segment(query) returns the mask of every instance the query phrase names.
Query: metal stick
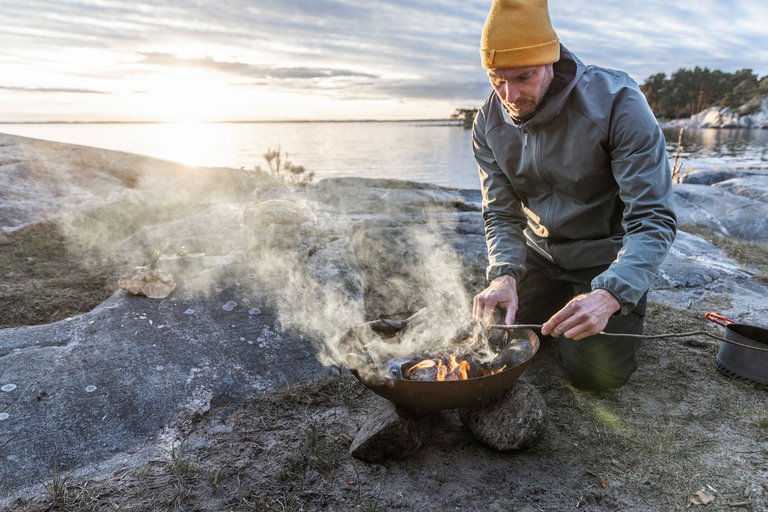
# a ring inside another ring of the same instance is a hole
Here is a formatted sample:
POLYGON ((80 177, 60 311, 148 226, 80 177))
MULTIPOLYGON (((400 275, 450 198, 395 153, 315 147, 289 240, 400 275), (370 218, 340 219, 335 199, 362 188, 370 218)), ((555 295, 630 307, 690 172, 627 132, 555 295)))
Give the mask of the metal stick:
MULTIPOLYGON (((667 333, 655 335, 650 335, 623 333, 612 333, 601 331, 595 335, 603 335, 616 337, 642 339, 647 340, 673 338, 701 336, 705 336, 740 347, 763 352, 768 352, 768 348, 762 348, 744 344, 703 331, 695 331, 680 333, 667 333)), ((491 324, 487 328, 504 329, 541 329, 542 324, 514 324, 510 325, 498 324, 491 324)))

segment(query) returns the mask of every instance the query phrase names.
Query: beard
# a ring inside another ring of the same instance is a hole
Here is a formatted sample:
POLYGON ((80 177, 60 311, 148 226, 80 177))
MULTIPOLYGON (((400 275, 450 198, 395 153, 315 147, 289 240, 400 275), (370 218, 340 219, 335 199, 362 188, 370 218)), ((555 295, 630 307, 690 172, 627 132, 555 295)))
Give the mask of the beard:
POLYGON ((512 117, 516 119, 526 119, 532 116, 541 104, 554 77, 553 66, 548 66, 545 71, 541 83, 533 95, 520 96, 513 104, 506 101, 502 100, 504 106, 512 117))

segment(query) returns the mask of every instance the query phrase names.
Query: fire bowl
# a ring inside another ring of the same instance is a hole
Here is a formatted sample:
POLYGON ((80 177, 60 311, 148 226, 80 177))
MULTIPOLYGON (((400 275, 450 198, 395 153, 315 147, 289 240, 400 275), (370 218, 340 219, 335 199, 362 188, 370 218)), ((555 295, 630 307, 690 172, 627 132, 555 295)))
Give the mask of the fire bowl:
POLYGON ((479 406, 497 397, 507 390, 522 375, 539 348, 539 338, 532 330, 528 329, 505 330, 507 343, 512 343, 520 339, 529 341, 530 349, 527 355, 518 359, 522 361, 513 366, 509 366, 496 374, 462 380, 444 381, 422 381, 397 378, 385 378, 372 382, 366 381, 356 370, 351 371, 365 386, 375 393, 389 400, 399 407, 419 412, 429 412, 447 409, 470 408, 479 406))

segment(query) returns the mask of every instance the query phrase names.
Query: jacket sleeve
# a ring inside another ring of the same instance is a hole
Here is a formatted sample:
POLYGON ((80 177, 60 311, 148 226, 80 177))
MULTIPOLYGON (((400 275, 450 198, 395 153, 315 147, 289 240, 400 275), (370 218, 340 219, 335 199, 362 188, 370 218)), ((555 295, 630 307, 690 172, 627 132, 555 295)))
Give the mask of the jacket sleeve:
POLYGON ((481 109, 476 116, 473 128, 473 152, 478 165, 482 197, 482 212, 489 264, 486 271, 486 280, 491 281, 503 274, 510 274, 519 283, 525 263, 526 245, 523 231, 527 222, 520 203, 513 190, 509 180, 500 167, 486 141, 487 127, 487 109, 481 109))
POLYGON ((608 138, 613 176, 618 185, 620 198, 624 204, 622 224, 625 233, 619 253, 608 269, 592 279, 592 288, 602 288, 613 294, 620 302, 622 315, 631 311, 650 287, 675 237, 676 229, 676 219, 672 204, 671 177, 664 136, 644 97, 637 86, 633 84, 617 94, 612 113, 608 138))

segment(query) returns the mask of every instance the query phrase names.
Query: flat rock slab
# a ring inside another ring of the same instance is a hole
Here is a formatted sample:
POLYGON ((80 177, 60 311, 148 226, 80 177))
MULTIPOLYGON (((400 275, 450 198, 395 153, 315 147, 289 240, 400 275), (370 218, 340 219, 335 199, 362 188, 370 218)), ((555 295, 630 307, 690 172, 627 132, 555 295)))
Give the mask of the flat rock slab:
POLYGON ((673 187, 674 203, 679 225, 700 225, 705 226, 725 236, 731 236, 751 241, 762 242, 768 242, 768 203, 732 193, 720 188, 703 185, 696 185, 678 184, 673 187))
POLYGON ((233 285, 203 298, 184 297, 183 290, 162 301, 130 296, 120 292, 91 312, 69 320, 47 325, 0 330, 0 441, 3 457, 0 467, 0 495, 49 479, 55 466, 67 471, 137 450, 163 433, 179 416, 188 418, 213 406, 247 400, 265 391, 291 383, 307 382, 329 371, 316 361, 311 343, 303 337, 281 330, 265 299, 244 288, 233 285))

